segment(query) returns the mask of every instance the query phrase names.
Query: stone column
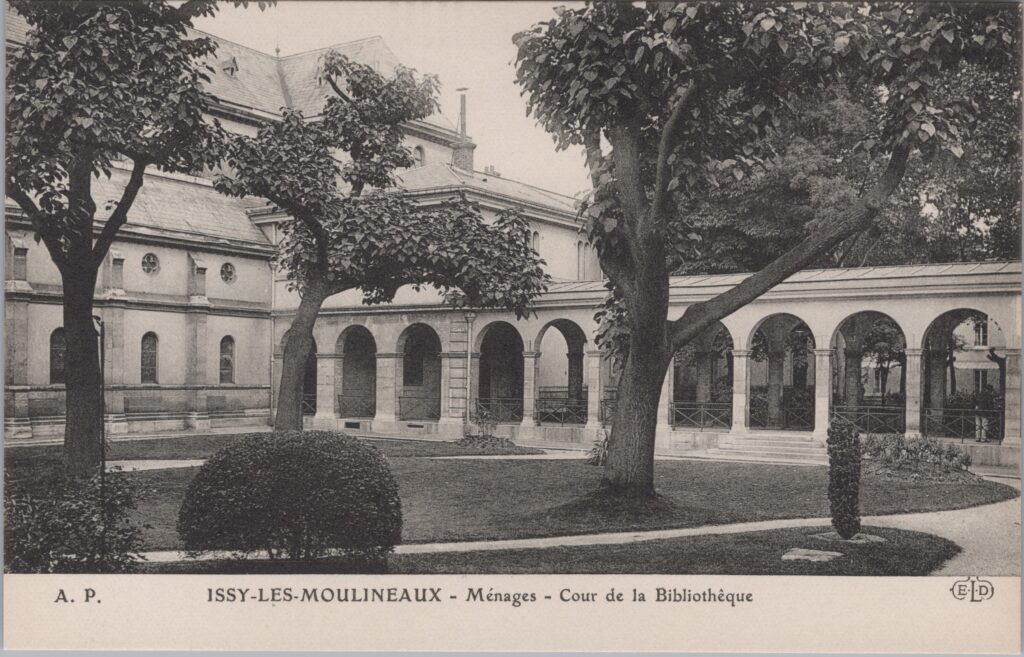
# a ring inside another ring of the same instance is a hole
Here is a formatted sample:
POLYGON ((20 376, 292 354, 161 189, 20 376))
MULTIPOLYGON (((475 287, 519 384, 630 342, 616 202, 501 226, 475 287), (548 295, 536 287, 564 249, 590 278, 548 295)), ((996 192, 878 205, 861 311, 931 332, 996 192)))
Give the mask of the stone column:
POLYGON ((105 303, 100 311, 104 324, 105 396, 105 430, 107 435, 124 434, 129 430, 125 413, 125 393, 124 389, 126 368, 125 351, 125 324, 126 304, 123 298, 115 297, 105 303))
POLYGON ((449 415, 453 422, 462 423, 466 415, 467 401, 467 381, 468 371, 466 353, 468 348, 469 332, 469 324, 461 318, 453 315, 450 320, 449 331, 449 352, 450 356, 448 366, 449 385, 447 390, 449 415))
POLYGON ((732 353, 733 357, 733 367, 732 424, 731 433, 740 435, 748 433, 747 413, 749 390, 749 372, 750 350, 742 350, 734 349, 732 353))
POLYGON ((535 403, 537 396, 537 370, 540 354, 537 352, 524 352, 523 357, 524 364, 523 367, 523 419, 521 425, 527 427, 533 427, 537 426, 535 414, 535 403))
POLYGON ((784 370, 786 355, 785 350, 769 350, 767 365, 767 411, 768 415, 767 426, 771 428, 782 428, 784 421, 783 414, 784 370))
POLYGON ((375 430, 378 422, 385 424, 382 428, 386 430, 392 428, 387 424, 393 425, 397 420, 397 410, 398 382, 396 377, 398 360, 403 357, 401 353, 378 353, 376 355, 376 408, 374 422, 375 430))
POLYGON ((906 348, 905 353, 905 416, 905 436, 917 436, 921 434, 920 420, 923 397, 922 364, 923 358, 923 350, 906 348))
POLYGON ((657 410, 656 436, 666 437, 672 428, 670 413, 671 405, 673 397, 674 371, 671 360, 669 366, 663 380, 657 410))
MULTIPOLYGON (((827 431, 830 420, 830 407, 832 388, 832 375, 833 349, 814 349, 815 380, 814 387, 814 425, 813 436, 816 441, 824 442, 827 438, 827 431)), ((819 337, 819 343, 827 344, 827 340, 823 341, 819 337)))
POLYGON ((6 438, 32 438, 32 427, 29 415, 28 372, 28 344, 29 332, 28 313, 32 289, 26 278, 27 247, 21 238, 11 234, 10 239, 12 247, 8 252, 5 286, 5 385, 4 430, 6 438))
POLYGON ((187 348, 186 359, 186 384, 190 392, 191 401, 187 424, 190 429, 205 430, 210 428, 207 402, 208 370, 207 320, 209 315, 210 303, 206 295, 206 279, 207 267, 203 259, 196 254, 188 253, 187 287, 189 298, 186 319, 187 348))
POLYGON ((316 413, 312 420, 312 426, 316 429, 334 429, 338 427, 336 409, 335 382, 335 353, 316 353, 317 363, 316 388, 317 392, 317 408, 316 413))
POLYGON ((584 355, 582 350, 578 352, 570 351, 567 354, 568 363, 567 372, 567 386, 568 398, 571 400, 582 400, 583 396, 584 368, 584 355))
POLYGON ((1021 444, 1021 384, 1020 349, 1006 349, 1004 401, 1005 407, 1003 441, 1003 445, 1013 445, 1019 448, 1021 444))
POLYGON ((587 411, 587 419, 586 428, 591 429, 596 429, 600 427, 600 414, 601 392, 600 385, 601 351, 595 350, 586 352, 586 370, 588 386, 587 411))
POLYGON ((711 398, 712 376, 713 358, 715 354, 709 351, 697 351, 695 362, 697 378, 696 383, 696 401, 699 403, 708 402, 711 398))

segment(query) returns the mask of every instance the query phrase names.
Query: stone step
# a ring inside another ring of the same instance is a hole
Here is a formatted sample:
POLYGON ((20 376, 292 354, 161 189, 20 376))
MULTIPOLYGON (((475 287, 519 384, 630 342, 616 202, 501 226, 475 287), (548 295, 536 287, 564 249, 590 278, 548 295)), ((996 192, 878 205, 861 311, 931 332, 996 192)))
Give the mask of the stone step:
POLYGON ((717 448, 725 451, 762 454, 771 455, 783 455, 790 456, 809 455, 815 457, 821 457, 827 454, 825 448, 801 448, 779 447, 762 447, 740 446, 720 446, 717 448))
POLYGON ((813 441, 788 440, 782 439, 759 439, 755 440, 744 438, 728 438, 719 440, 719 444, 758 446, 772 447, 773 446, 803 448, 815 448, 819 445, 813 441))
POLYGON ((742 461, 785 464, 792 463, 815 465, 827 464, 827 459, 824 455, 810 454, 778 455, 774 454, 767 454, 760 452, 716 449, 709 449, 706 453, 708 458, 736 461, 742 461))

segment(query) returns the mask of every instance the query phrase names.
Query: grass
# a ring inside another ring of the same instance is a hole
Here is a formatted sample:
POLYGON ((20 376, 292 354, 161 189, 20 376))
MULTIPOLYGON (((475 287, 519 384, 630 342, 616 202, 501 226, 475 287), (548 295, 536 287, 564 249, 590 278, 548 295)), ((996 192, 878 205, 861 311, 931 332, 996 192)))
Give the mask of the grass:
MULTIPOLYGON (((552 460, 441 460, 421 458, 391 458, 392 469, 399 484, 403 507, 404 543, 500 539, 671 528, 783 518, 828 517, 826 467, 703 461, 657 461, 656 480, 661 495, 655 503, 639 504, 589 495, 598 486, 601 470, 578 461, 552 460)), ((1012 487, 979 479, 972 483, 947 483, 876 478, 866 474, 862 481, 861 511, 864 516, 963 508, 1009 499, 1018 495, 1012 487)), ((151 525, 145 532, 147 549, 180 549, 175 527, 178 507, 195 468, 131 473, 147 489, 137 511, 138 519, 151 525)))
MULTIPOLYGON (((929 574, 960 552, 960 548, 949 540, 923 533, 872 527, 864 531, 886 538, 885 543, 862 545, 839 545, 814 538, 813 534, 828 531, 828 527, 771 530, 739 534, 701 536, 613 545, 451 553, 392 555, 389 560, 389 572, 404 574, 676 574, 773 575, 911 576, 929 574), (843 556, 828 562, 782 561, 782 555, 796 547, 843 552, 843 556)), ((352 565, 338 560, 326 559, 308 564, 263 560, 221 560, 143 564, 144 573, 183 574, 353 573, 352 565)))
POLYGON ((530 573, 559 574, 706 574, 741 575, 840 575, 895 576, 927 575, 960 552, 959 546, 949 540, 925 533, 870 527, 864 531, 885 538, 885 543, 862 545, 839 545, 814 538, 813 534, 829 531, 830 527, 784 529, 725 535, 712 535, 612 545, 450 553, 395 555, 390 558, 390 572, 426 574, 437 573, 521 574, 530 573), (781 557, 793 547, 840 552, 844 555, 829 562, 782 561, 781 557))
MULTIPOLYGON (((212 434, 201 436, 188 436, 126 441, 108 441, 106 457, 108 461, 149 459, 154 460, 207 459, 222 448, 245 434, 212 434)), ((364 441, 375 446, 387 456, 393 458, 492 455, 518 455, 541 454, 544 450, 516 445, 508 449, 491 447, 484 449, 443 441, 408 440, 365 438, 364 441)), ((10 471, 16 471, 22 468, 35 468, 42 464, 59 465, 61 461, 62 445, 41 445, 7 448, 4 453, 5 467, 10 471)))

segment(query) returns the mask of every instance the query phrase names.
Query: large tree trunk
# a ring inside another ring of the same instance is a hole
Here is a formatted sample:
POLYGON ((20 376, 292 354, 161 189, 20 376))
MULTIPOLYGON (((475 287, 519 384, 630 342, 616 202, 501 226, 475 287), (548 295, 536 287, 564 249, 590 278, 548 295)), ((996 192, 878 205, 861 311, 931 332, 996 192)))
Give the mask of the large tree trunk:
POLYGON ((274 424, 274 431, 302 430, 302 415, 301 406, 305 366, 313 343, 313 329, 322 304, 329 294, 324 284, 313 281, 304 291, 296 314, 288 331, 284 347, 281 377, 278 392, 278 401, 274 424))
POLYGON ((601 488, 618 496, 627 497, 651 497, 655 495, 653 471, 656 426, 658 422, 657 414, 663 381, 671 361, 671 356, 664 344, 631 338, 630 350, 619 379, 617 396, 618 400, 601 488))
POLYGON ((66 344, 65 372, 66 416, 64 447, 65 468, 74 476, 87 476, 95 473, 101 462, 103 429, 102 373, 100 368, 98 335, 93 319, 93 297, 97 271, 92 267, 73 268, 69 267, 62 276, 63 292, 63 316, 66 344))

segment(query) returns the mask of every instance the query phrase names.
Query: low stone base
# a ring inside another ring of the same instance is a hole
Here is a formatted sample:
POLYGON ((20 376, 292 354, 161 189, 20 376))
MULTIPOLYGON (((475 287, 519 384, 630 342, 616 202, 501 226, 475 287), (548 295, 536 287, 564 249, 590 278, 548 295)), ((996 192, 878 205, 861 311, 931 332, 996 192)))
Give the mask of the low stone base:
POLYGON ((831 551, 824 551, 801 548, 792 548, 780 558, 784 561, 795 561, 828 562, 843 556, 843 553, 831 551))
POLYGON ((814 538, 827 542, 845 544, 860 545, 884 543, 886 539, 876 535, 860 533, 849 539, 842 538, 838 533, 833 531, 813 535, 814 538))

